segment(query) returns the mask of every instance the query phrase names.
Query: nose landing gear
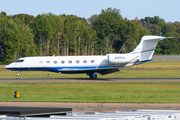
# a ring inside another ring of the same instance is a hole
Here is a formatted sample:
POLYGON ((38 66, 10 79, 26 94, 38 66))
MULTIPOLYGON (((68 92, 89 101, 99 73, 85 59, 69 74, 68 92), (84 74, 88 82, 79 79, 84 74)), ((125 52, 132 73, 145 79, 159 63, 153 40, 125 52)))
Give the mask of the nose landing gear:
POLYGON ((19 79, 19 75, 21 71, 18 71, 16 75, 16 79, 19 79))

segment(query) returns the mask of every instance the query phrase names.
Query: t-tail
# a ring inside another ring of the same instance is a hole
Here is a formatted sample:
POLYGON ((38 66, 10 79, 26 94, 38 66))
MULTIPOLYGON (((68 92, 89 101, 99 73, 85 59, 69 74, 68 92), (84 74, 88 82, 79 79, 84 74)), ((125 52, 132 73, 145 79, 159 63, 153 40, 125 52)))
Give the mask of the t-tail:
POLYGON ((136 63, 140 63, 145 62, 152 61, 152 57, 158 42, 158 41, 162 40, 166 38, 172 38, 170 37, 155 36, 151 36, 149 35, 147 36, 143 36, 140 42, 137 46, 130 54, 137 54, 139 57, 139 62, 136 63))
POLYGON ((137 46, 132 52, 124 54, 108 54, 108 62, 111 64, 118 64, 123 66, 124 67, 128 67, 138 64, 150 61, 152 61, 152 57, 158 42, 158 41, 162 40, 166 38, 172 38, 170 37, 154 36, 149 35, 147 36, 143 36, 140 42, 137 46))

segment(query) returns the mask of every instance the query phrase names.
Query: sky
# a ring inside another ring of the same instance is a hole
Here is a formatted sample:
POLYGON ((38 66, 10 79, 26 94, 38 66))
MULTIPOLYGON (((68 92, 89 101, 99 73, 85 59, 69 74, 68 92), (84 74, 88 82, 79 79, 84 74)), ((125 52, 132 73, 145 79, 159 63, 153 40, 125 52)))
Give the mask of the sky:
POLYGON ((158 16, 163 19, 167 22, 171 22, 180 21, 180 11, 179 7, 180 3, 180 0, 0 0, 0 12, 4 11, 5 12, 9 15, 13 15, 20 14, 22 13, 31 15, 36 16, 39 14, 48 13, 52 13, 56 15, 64 14, 69 15, 74 15, 87 19, 93 15, 96 14, 100 14, 102 9, 106 9, 110 7, 113 8, 120 9, 122 17, 131 20, 135 18, 136 16, 139 19, 147 17, 151 17, 158 16))

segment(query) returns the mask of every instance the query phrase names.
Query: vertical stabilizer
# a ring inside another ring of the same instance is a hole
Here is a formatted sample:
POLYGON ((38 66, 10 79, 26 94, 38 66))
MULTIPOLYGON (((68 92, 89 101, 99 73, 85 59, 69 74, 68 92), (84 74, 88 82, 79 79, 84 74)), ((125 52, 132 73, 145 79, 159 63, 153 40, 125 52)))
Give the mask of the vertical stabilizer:
POLYGON ((140 61, 145 61, 143 62, 147 61, 151 61, 152 60, 152 56, 155 50, 156 46, 158 42, 158 41, 162 40, 166 38, 170 38, 168 37, 157 36, 153 36, 147 35, 149 36, 143 36, 139 44, 138 45, 130 54, 139 54, 140 58, 140 61))

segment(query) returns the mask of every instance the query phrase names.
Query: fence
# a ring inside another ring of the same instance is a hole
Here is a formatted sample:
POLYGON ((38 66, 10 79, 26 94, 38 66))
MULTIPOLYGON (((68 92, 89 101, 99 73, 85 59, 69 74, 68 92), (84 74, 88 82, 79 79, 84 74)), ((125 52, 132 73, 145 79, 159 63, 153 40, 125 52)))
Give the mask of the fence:
POLYGON ((180 55, 153 55, 152 60, 153 61, 180 61, 180 55))

